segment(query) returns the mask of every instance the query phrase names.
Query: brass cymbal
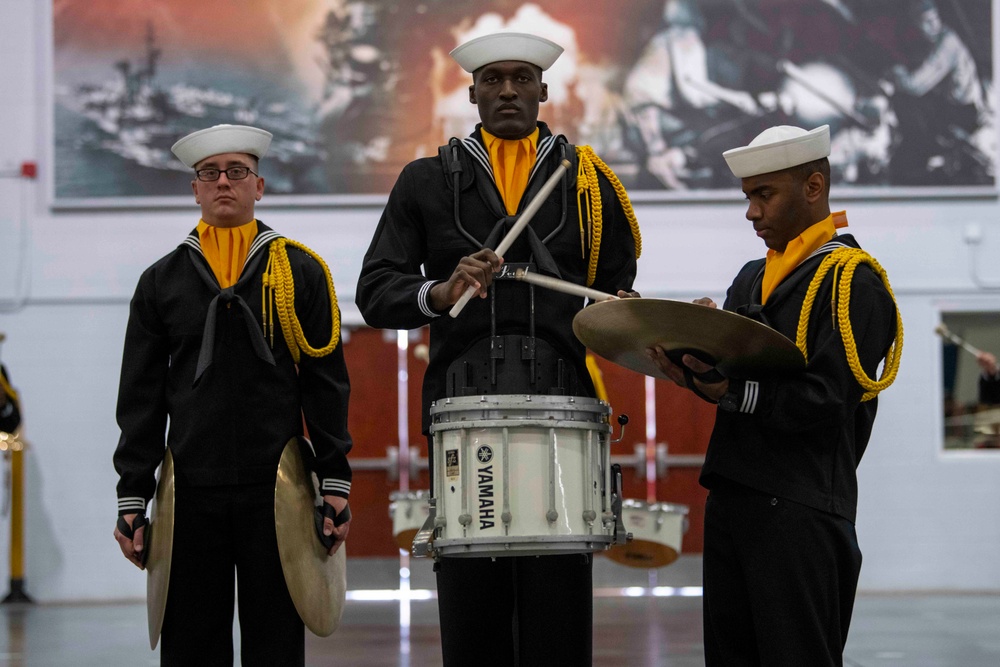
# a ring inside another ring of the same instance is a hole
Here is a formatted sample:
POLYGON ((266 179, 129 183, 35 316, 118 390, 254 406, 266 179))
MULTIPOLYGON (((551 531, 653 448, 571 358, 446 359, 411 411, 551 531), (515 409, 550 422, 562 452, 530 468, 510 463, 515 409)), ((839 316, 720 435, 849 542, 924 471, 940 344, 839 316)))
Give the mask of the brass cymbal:
POLYGON ((340 624, 346 595, 346 545, 342 545, 333 556, 329 556, 315 533, 314 510, 317 493, 311 474, 306 468, 297 438, 292 438, 286 445, 279 463, 275 491, 275 523, 280 561, 288 589, 296 609, 306 626, 317 636, 326 637, 333 633, 340 624))
POLYGON ((647 355, 646 349, 659 344, 668 354, 691 353, 707 362, 712 363, 726 376, 747 378, 791 373, 805 369, 805 358, 792 341, 769 327, 749 318, 716 308, 673 300, 629 298, 595 303, 578 312, 573 321, 573 330, 579 340, 591 350, 612 362, 643 374, 663 379, 668 379, 647 355))
POLYGON ((158 485, 151 513, 151 520, 145 531, 147 546, 150 550, 146 564, 147 576, 147 621, 151 649, 155 649, 160 636, 165 613, 170 575, 174 527, 175 488, 174 467, 171 451, 167 448, 161 465, 158 485))

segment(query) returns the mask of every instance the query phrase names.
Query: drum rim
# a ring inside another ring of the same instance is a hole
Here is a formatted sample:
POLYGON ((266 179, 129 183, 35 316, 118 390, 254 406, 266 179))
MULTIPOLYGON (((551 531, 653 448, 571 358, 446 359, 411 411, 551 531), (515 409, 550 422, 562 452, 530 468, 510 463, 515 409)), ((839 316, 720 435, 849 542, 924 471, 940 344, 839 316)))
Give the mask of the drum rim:
POLYGON ((565 395, 531 394, 477 394, 468 396, 445 397, 432 401, 429 414, 434 415, 441 412, 459 411, 465 409, 483 409, 483 406, 496 406, 507 403, 517 406, 534 405, 544 406, 537 409, 544 409, 553 405, 570 406, 564 409, 587 410, 599 411, 610 415, 610 404, 606 401, 594 397, 565 395))
POLYGON ((605 551, 611 546, 613 539, 612 535, 598 534, 591 535, 515 536, 506 536, 503 540, 479 538, 436 538, 433 543, 435 552, 441 557, 466 557, 479 556, 484 557, 523 556, 535 553, 545 555, 556 555, 552 552, 567 553, 588 553, 605 551), (513 545, 508 549, 503 545, 513 545), (592 547, 583 547, 589 543, 592 547))
POLYGON ((476 419, 439 422, 433 422, 429 429, 432 434, 443 431, 456 430, 485 429, 496 429, 509 428, 518 430, 534 428, 541 429, 561 429, 577 431, 593 430, 611 433, 611 426, 607 422, 532 418, 521 419, 515 418, 503 419, 476 419))

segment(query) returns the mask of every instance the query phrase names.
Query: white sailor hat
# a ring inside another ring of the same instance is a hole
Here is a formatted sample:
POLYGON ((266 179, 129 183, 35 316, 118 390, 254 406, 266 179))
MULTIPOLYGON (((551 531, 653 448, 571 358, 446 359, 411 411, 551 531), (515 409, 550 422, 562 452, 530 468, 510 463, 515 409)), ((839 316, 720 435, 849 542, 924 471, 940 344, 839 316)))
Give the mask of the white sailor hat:
POLYGON ((829 125, 824 125, 810 131, 797 127, 784 125, 769 128, 760 133, 746 146, 725 151, 723 155, 733 174, 739 179, 782 170, 830 156, 830 140, 829 125))
POLYGON ((171 151, 188 167, 193 167, 201 161, 211 156, 226 153, 244 153, 252 155, 260 159, 267 153, 272 137, 271 133, 255 127, 239 125, 220 124, 212 127, 194 132, 180 139, 171 147, 171 151))
POLYGON ((563 52, 563 48, 550 40, 531 34, 515 32, 498 32, 469 40, 452 50, 450 54, 465 71, 472 73, 490 63, 505 61, 516 61, 527 62, 538 67, 543 71, 548 69, 563 52))

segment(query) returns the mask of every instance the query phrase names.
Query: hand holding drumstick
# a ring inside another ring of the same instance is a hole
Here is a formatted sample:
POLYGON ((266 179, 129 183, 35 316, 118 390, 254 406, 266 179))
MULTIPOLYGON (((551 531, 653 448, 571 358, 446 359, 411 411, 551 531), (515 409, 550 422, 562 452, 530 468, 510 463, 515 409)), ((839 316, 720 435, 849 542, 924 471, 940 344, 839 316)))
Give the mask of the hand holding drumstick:
POLYGON ((492 283, 494 274, 499 270, 503 263, 503 259, 492 250, 487 248, 479 251, 470 256, 463 257, 447 281, 434 285, 429 292, 429 300, 432 308, 440 312, 458 303, 467 290, 472 289, 473 293, 484 299, 487 295, 487 289, 492 283))
MULTIPOLYGON (((504 238, 500 242, 494 254, 497 259, 507 251, 540 208, 559 182, 571 164, 568 160, 562 160, 559 165, 530 202, 504 238)), ((490 282, 480 283, 478 288, 472 283, 468 283, 465 292, 461 294, 449 312, 451 317, 457 317, 468 301, 478 290, 481 297, 485 297, 485 289, 483 285, 488 286, 490 282)), ((482 255, 485 249, 468 258, 463 258, 462 262, 482 255)), ((499 263, 493 269, 499 268, 499 263)), ((452 278, 456 278, 454 272, 452 278)))

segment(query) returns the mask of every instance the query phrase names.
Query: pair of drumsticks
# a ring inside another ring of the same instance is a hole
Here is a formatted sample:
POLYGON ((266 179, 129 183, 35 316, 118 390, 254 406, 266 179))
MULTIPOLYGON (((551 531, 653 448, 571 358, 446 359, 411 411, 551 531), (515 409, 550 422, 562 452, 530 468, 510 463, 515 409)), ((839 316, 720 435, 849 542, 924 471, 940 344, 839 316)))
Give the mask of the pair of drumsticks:
MULTIPOLYGON (((525 209, 508 233, 500 242, 494 252, 499 256, 503 256, 537 212, 554 189, 571 164, 568 160, 563 160, 525 209)), ((616 296, 552 277, 529 273, 521 268, 515 272, 515 279, 559 291, 600 301, 618 299, 616 296)), ((457 317, 476 292, 476 288, 470 285, 448 313, 453 318, 457 317)))

